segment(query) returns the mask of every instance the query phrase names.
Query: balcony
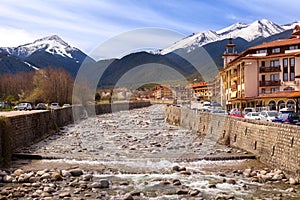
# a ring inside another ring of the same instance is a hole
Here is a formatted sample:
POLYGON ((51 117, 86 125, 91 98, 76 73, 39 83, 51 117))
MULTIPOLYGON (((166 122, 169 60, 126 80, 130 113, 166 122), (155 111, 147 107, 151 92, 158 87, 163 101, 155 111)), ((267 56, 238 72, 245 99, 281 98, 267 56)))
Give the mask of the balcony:
POLYGON ((237 72, 233 72, 231 75, 231 79, 235 79, 238 78, 238 73, 237 72))
POLYGON ((237 85, 231 85, 231 91, 237 91, 238 88, 237 85))
POLYGON ((281 66, 279 65, 280 66, 266 67, 260 67, 259 70, 260 73, 270 73, 277 72, 281 72, 281 66))
POLYGON ((273 86, 281 86, 281 80, 275 80, 271 81, 260 81, 260 87, 273 86))

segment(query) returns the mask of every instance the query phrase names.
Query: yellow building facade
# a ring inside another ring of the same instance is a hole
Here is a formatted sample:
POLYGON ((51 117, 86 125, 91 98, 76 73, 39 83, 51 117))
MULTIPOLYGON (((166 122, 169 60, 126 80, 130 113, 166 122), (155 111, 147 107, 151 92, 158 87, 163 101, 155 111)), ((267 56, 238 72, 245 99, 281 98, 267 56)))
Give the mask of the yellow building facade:
POLYGON ((234 108, 242 109, 246 107, 254 107, 261 108, 266 107, 272 110, 279 110, 286 107, 296 108, 297 102, 295 98, 295 93, 300 90, 299 80, 295 76, 296 74, 300 74, 300 27, 296 26, 290 38, 261 44, 250 48, 238 55, 235 50, 235 46, 229 39, 229 43, 226 46, 226 50, 223 55, 224 63, 224 67, 220 72, 221 84, 221 96, 224 104, 228 110, 234 108))

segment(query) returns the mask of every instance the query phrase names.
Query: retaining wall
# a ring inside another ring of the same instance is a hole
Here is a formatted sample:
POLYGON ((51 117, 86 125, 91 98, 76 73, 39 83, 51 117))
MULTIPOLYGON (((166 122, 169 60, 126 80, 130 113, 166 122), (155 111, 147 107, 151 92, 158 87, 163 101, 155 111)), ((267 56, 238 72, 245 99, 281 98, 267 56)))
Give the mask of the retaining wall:
POLYGON ((300 177, 300 127, 293 125, 259 121, 255 120, 250 120, 214 114, 208 113, 203 113, 188 109, 185 109, 172 106, 166 106, 166 116, 169 123, 178 125, 197 131, 198 134, 217 137, 217 140, 221 143, 242 149, 255 154, 260 161, 270 166, 280 169, 293 176, 300 177))
MULTIPOLYGON (((60 127, 62 127, 66 125, 74 122, 74 120, 79 120, 78 117, 79 116, 87 117, 83 114, 77 114, 77 119, 74 119, 73 111, 71 107, 67 108, 63 108, 50 111, 34 112, 29 111, 23 115, 18 115, 6 117, 0 117, 0 165, 8 164, 10 158, 13 152, 19 148, 21 148, 37 142, 54 133, 58 131, 60 127)), ((112 107, 111 104, 99 104, 93 107, 97 115, 105 113, 109 113, 115 111, 125 110, 150 106, 150 102, 144 101, 139 102, 121 103, 112 104, 114 105, 112 107)), ((77 106, 72 108, 78 113, 83 113, 85 108, 77 106)))

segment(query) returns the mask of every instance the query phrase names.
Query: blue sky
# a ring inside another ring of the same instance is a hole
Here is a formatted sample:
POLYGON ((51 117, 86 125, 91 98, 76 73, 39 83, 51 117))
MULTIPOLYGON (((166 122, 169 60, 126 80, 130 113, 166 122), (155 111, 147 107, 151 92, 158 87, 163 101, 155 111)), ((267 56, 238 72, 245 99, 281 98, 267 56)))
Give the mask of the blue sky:
POLYGON ((26 0, 22 1, 14 0, 0 0, 0 46, 16 46, 33 41, 36 39, 50 35, 57 34, 70 44, 79 48, 88 53, 92 51, 96 46, 113 37, 121 33, 135 29, 153 27, 167 29, 180 33, 186 36, 195 32, 199 32, 207 30, 218 30, 237 22, 249 23, 259 19, 268 19, 280 25, 300 20, 300 14, 298 6, 298 1, 266 0, 217 0, 213 1, 195 0, 90 0, 86 1, 78 0, 26 0))

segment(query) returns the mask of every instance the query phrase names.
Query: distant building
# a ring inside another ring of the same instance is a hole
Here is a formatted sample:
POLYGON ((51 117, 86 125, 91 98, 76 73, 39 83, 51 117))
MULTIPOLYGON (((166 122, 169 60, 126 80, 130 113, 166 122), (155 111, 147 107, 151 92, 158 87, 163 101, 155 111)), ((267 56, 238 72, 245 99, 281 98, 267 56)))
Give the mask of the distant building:
POLYGON ((171 88, 170 90, 170 86, 166 86, 158 85, 160 86, 155 86, 153 89, 153 95, 155 99, 171 99, 173 98, 173 94, 171 88))
POLYGON ((207 100, 207 101, 211 100, 212 92, 210 88, 208 88, 208 86, 206 82, 197 82, 199 83, 195 83, 190 86, 193 88, 194 92, 194 97, 198 99, 199 100, 207 100))

